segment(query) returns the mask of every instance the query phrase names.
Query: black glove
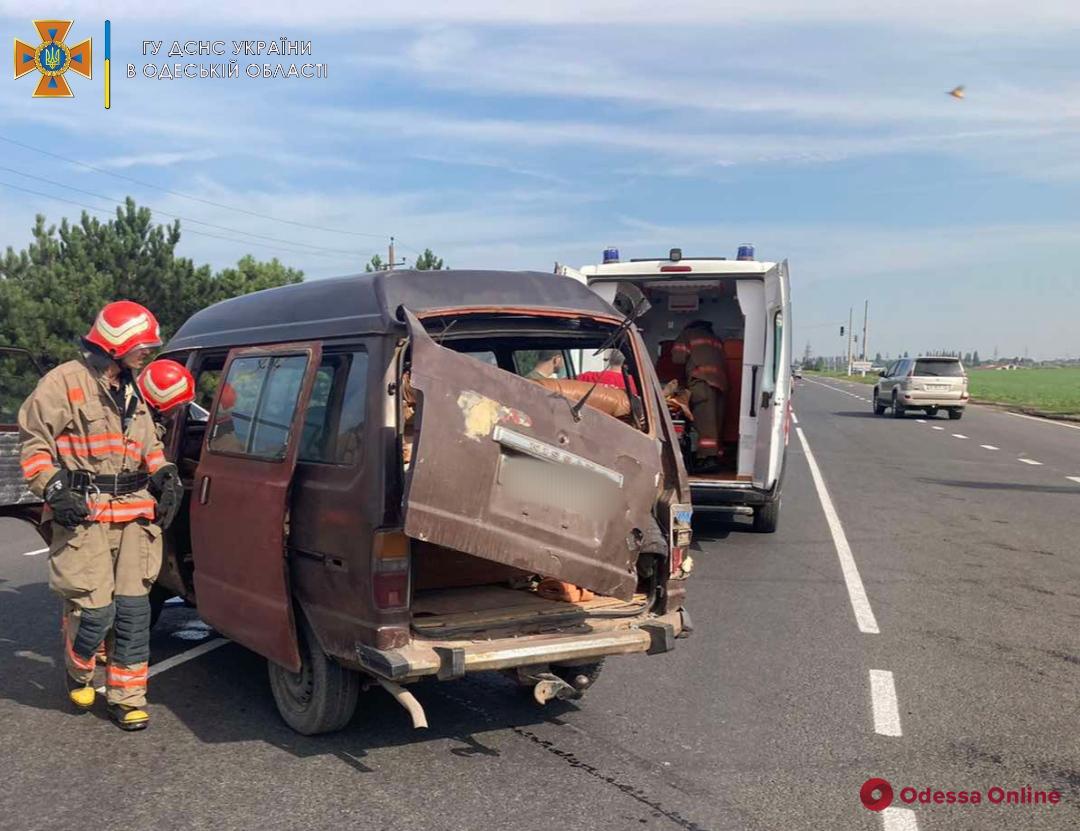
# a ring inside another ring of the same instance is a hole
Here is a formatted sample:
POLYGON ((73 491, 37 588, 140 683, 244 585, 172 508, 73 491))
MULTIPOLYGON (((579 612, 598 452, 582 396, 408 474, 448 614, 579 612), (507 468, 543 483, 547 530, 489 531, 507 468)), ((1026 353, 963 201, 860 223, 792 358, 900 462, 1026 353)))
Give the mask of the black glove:
POLYGON ((54 521, 67 528, 72 529, 76 528, 88 517, 90 512, 84 495, 71 488, 71 471, 62 469, 47 482, 44 492, 45 500, 52 510, 54 521))
POLYGON ((167 529, 173 521, 181 505, 184 493, 182 483, 175 465, 167 464, 157 470, 150 478, 150 488, 152 493, 157 499, 156 520, 162 529, 167 529))

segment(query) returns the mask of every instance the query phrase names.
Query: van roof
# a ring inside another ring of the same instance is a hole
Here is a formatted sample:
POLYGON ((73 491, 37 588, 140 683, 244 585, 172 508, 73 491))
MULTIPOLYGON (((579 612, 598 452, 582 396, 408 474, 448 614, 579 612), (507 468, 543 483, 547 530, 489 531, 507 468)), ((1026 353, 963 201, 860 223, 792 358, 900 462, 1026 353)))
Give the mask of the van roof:
POLYGON ((525 307, 622 317, 614 308, 579 281, 549 273, 526 271, 442 270, 394 270, 315 280, 264 290, 223 301, 191 315, 168 343, 167 350, 253 345, 385 332, 400 325, 394 315, 401 304, 420 315, 429 310, 491 306, 525 307))

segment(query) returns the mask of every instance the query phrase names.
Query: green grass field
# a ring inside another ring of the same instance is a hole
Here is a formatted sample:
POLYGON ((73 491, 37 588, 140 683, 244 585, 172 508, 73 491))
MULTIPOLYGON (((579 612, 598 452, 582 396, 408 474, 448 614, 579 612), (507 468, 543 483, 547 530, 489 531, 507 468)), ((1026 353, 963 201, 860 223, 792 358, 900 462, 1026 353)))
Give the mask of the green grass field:
MULTIPOLYGON (((1052 415, 1080 416, 1080 368, 1035 368, 1007 371, 969 369, 969 390, 974 400, 1002 404, 1021 410, 1052 415)), ((842 378, 857 382, 873 384, 877 376, 869 374, 863 378, 855 374, 849 378, 842 372, 807 373, 814 376, 842 378)))

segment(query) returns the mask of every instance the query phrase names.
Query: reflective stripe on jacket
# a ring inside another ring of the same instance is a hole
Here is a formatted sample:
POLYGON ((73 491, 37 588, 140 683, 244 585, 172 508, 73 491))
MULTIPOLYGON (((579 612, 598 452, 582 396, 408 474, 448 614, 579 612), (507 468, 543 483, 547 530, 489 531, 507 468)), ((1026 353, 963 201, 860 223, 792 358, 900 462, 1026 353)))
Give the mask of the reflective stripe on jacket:
MULTIPOLYGON (((18 419, 21 443, 21 465, 31 491, 41 497, 47 482, 62 468, 87 471, 95 475, 120 473, 141 470, 152 473, 165 464, 163 449, 147 405, 138 397, 134 384, 127 383, 127 399, 138 398, 127 431, 123 430, 121 413, 110 391, 103 361, 85 357, 64 363, 46 374, 20 408, 18 419)), ((90 519, 103 522, 123 522, 142 517, 153 519, 155 502, 146 490, 122 496, 92 495, 88 501, 91 508, 90 519)))

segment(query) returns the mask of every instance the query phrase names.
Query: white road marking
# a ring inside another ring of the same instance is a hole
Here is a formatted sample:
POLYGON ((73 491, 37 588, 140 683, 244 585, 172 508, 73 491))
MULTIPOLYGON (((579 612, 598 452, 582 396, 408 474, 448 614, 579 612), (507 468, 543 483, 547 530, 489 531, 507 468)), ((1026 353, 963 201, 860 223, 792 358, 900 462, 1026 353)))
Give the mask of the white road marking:
POLYGON ((926 419, 915 419, 916 423, 924 424, 927 423, 926 419))
POLYGON ((892 671, 871 669, 869 672, 874 723, 875 732, 881 735, 902 737, 898 704, 892 671))
POLYGON ((932 429, 940 431, 943 431, 944 429, 943 427, 939 426, 933 426, 932 429))
POLYGON ((1021 457, 1018 461, 1031 465, 1042 465, 1042 463, 1033 459, 1021 457))
POLYGON ((1080 476, 1067 476, 1066 478, 1069 480, 1074 482, 1080 484, 1080 476))
POLYGON ((879 629, 847 539, 815 458, 801 427, 795 429, 803 449, 836 548, 845 582, 858 627, 861 632, 875 634, 879 633, 879 629))
POLYGON ((1069 422, 1050 419, 1018 413, 1006 412, 1007 415, 1023 418, 1048 424, 1074 429, 1080 429, 1080 424, 1071 423, 1069 422))
POLYGON ((23 553, 23 556, 34 556, 49 552, 49 548, 45 548, 39 549, 23 553))
MULTIPOLYGON (((205 654, 227 644, 231 643, 230 639, 220 637, 173 656, 160 662, 151 665, 148 672, 148 677, 152 677, 205 654)), ((105 686, 96 688, 97 693, 105 693, 105 686)))
POLYGON ((798 419, 793 410, 791 413, 791 417, 792 421, 795 424, 799 424, 798 419))
POLYGON ((952 434, 952 436, 957 438, 960 439, 965 439, 969 438, 965 435, 961 434, 952 434))
POLYGON ((1000 449, 996 446, 985 444, 979 446, 981 447, 981 448, 989 450, 993 450, 995 451, 1000 449))
POLYGON ((918 826, 915 812, 911 809, 892 807, 891 806, 884 809, 881 813, 884 831, 918 831, 918 826))

